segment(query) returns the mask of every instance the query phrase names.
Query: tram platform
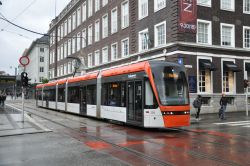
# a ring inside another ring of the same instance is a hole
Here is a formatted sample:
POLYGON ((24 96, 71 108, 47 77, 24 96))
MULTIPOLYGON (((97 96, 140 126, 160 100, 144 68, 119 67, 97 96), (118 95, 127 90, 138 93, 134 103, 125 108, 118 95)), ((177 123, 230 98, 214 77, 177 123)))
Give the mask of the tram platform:
POLYGON ((24 123, 23 120, 23 115, 21 111, 22 110, 17 110, 12 108, 8 106, 4 106, 6 107, 0 107, 0 137, 4 137, 18 135, 29 134, 47 132, 48 132, 52 131, 34 121, 34 119, 25 113, 24 116, 24 123))

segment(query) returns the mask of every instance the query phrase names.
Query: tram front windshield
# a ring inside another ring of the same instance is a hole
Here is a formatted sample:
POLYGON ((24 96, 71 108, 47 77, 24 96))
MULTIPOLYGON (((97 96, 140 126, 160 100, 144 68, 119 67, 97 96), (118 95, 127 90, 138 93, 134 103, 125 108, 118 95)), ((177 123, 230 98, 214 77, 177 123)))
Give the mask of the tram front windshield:
POLYGON ((161 104, 167 106, 184 105, 189 104, 188 93, 188 88, 185 73, 182 69, 176 66, 158 66, 153 69, 153 71, 155 82, 158 92, 161 104))

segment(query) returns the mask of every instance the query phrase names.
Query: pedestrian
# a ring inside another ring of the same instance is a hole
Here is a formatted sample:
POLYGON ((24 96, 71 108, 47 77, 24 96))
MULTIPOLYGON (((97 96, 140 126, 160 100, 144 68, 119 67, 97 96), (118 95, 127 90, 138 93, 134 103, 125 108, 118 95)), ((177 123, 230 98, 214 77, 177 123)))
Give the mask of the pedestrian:
POLYGON ((194 100, 193 105, 195 109, 196 107, 196 116, 195 117, 198 122, 200 119, 199 117, 202 104, 202 99, 201 95, 198 95, 196 99, 194 100))
POLYGON ((1 95, 2 97, 2 107, 4 107, 6 98, 7 98, 6 92, 4 90, 1 95))
POLYGON ((227 98, 226 98, 224 93, 222 93, 222 96, 220 100, 220 105, 221 107, 219 113, 219 117, 221 120, 225 120, 226 119, 225 116, 226 107, 228 102, 227 98))

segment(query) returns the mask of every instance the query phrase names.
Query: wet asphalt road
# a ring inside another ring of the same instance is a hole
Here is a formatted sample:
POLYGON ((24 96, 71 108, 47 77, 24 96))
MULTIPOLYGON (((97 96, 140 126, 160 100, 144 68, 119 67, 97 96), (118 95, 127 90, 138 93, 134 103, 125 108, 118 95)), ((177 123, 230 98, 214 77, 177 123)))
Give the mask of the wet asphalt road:
MULTIPOLYGON (((228 114, 226 122, 218 120, 217 115, 202 115, 203 119, 199 122, 194 122, 191 126, 180 129, 144 129, 121 125, 87 118, 64 114, 40 108, 34 108, 34 103, 30 103, 26 109, 36 121, 54 132, 41 133, 8 137, 0 137, 0 165, 205 165, 250 165, 250 118, 246 118, 243 113, 238 113, 228 114)), ((20 107, 19 103, 15 103, 15 107, 20 107)))

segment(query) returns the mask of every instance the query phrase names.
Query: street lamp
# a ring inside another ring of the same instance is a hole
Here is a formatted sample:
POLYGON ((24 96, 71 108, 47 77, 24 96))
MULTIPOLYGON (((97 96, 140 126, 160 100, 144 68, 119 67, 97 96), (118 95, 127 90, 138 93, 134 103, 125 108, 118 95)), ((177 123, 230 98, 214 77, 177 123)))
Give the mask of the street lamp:
POLYGON ((79 70, 85 70, 86 68, 85 64, 82 63, 79 57, 74 57, 70 56, 66 58, 69 59, 74 59, 75 60, 74 65, 74 70, 73 77, 74 77, 77 71, 77 70, 81 69, 79 70))

